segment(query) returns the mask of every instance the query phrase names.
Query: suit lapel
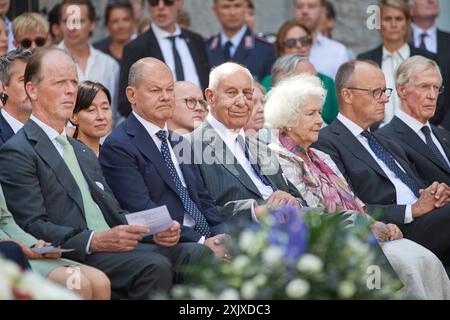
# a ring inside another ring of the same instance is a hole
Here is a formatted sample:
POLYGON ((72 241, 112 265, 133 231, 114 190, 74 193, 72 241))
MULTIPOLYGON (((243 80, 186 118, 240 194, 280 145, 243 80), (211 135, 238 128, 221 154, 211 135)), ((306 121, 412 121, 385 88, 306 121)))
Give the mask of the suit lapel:
MULTIPOLYGON (((432 125, 432 129, 433 133, 438 140, 442 147, 447 157, 447 159, 450 159, 450 148, 449 146, 450 142, 446 136, 439 131, 436 127, 432 125)), ((450 171, 448 167, 446 167, 444 168, 448 171, 450 171)))
POLYGON ((35 150, 43 160, 51 169, 54 172, 57 179, 66 191, 69 197, 78 205, 80 212, 84 213, 82 197, 78 186, 69 169, 53 144, 40 127, 31 120, 29 120, 24 127, 25 132, 29 140, 33 141, 35 150))
POLYGON ((14 132, 11 127, 0 112, 0 139, 4 142, 5 142, 11 138, 14 134, 14 132))
POLYGON ((177 194, 177 190, 176 188, 172 177, 171 177, 163 158, 160 151, 155 144, 153 140, 148 133, 144 127, 136 118, 132 113, 127 120, 127 133, 132 137, 132 141, 136 148, 141 152, 143 156, 153 163, 156 168, 158 173, 161 177, 172 190, 177 194))
POLYGON ((434 163, 436 165, 444 169, 449 170, 443 167, 440 160, 435 157, 428 147, 418 135, 408 126, 404 122, 395 116, 392 121, 395 129, 397 133, 401 136, 402 141, 407 144, 411 147, 434 163))
POLYGON ((375 171, 379 174, 387 179, 388 178, 377 162, 365 148, 358 140, 337 118, 331 126, 333 133, 340 137, 337 137, 351 153, 356 157, 371 167, 375 171))
POLYGON ((215 159, 216 163, 221 165, 241 182, 247 189, 261 197, 261 194, 258 189, 245 171, 240 164, 238 164, 236 159, 231 151, 220 137, 214 128, 206 121, 204 124, 202 138, 203 136, 203 142, 207 144, 203 154, 210 155, 214 154, 215 159))
POLYGON ((254 48, 254 42, 255 40, 248 28, 242 39, 234 55, 231 59, 231 60, 236 61, 245 61, 246 58, 251 52, 254 48))
MULTIPOLYGON (((190 36, 186 31, 182 29, 181 34, 181 36, 185 41, 189 49, 190 53, 195 65, 196 69, 197 70, 201 70, 201 63, 198 58, 200 55, 198 51, 198 48, 190 37, 190 36)), ((198 71, 198 73, 200 79, 200 74, 198 71)))
POLYGON ((150 28, 147 33, 148 37, 148 38, 146 42, 147 48, 147 52, 151 52, 153 57, 162 61, 164 61, 164 58, 162 52, 152 28, 150 28))

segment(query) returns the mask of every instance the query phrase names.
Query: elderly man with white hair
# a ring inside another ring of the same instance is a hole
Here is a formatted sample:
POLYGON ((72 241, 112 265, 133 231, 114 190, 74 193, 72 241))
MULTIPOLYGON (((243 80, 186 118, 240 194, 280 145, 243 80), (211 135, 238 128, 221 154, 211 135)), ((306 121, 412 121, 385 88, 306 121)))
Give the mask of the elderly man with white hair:
POLYGON ((324 208, 327 213, 344 212, 356 212, 371 221, 372 231, 380 242, 384 253, 404 284, 407 296, 423 299, 450 299, 450 283, 442 263, 432 252, 414 242, 404 239, 401 230, 394 224, 386 224, 373 220, 366 212, 365 204, 353 194, 350 187, 336 165, 327 154, 311 147, 318 139, 320 129, 322 125, 321 111, 326 92, 322 87, 320 78, 307 74, 289 78, 281 83, 270 92, 265 106, 267 126, 279 131, 277 140, 268 147, 278 154, 282 169, 286 176, 296 187, 309 206, 324 208))
POLYGON ((195 158, 210 196, 216 200, 216 204, 223 219, 235 221, 240 220, 248 221, 257 218, 267 207, 272 208, 287 204, 299 206, 298 192, 292 184, 288 183, 283 176, 277 162, 267 152, 267 146, 245 136, 244 127, 251 117, 254 104, 253 99, 254 92, 252 75, 248 69, 236 63, 225 63, 212 70, 210 74, 209 86, 205 92, 210 111, 205 122, 192 133, 191 138, 194 149, 195 158))
POLYGON ((423 180, 430 184, 434 181, 443 182, 450 186, 450 135, 447 131, 430 124, 430 119, 435 115, 438 97, 442 94, 444 89, 442 85, 443 81, 439 67, 434 61, 421 56, 414 56, 403 62, 399 67, 396 74, 397 91, 401 102, 401 108, 391 122, 380 130, 379 133, 398 143, 403 149, 410 160, 414 162, 417 171, 423 180))

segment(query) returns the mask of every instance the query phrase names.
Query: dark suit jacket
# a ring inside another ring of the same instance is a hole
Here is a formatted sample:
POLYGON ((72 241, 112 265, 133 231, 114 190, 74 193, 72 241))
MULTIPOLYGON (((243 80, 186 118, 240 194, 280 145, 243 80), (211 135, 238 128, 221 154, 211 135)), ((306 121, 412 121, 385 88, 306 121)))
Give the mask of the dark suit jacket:
MULTIPOLYGON (((102 147, 99 159, 102 166, 105 177, 123 208, 134 212, 166 205, 173 219, 178 221, 182 227, 181 242, 197 242, 202 236, 192 228, 183 226, 183 221, 185 210, 176 192, 176 187, 162 156, 154 142, 144 127, 132 113, 127 120, 112 132, 108 137, 102 147)), ((183 157, 187 156, 188 163, 183 163, 179 157, 179 162, 189 194, 199 209, 204 215, 210 227, 212 236, 222 233, 226 233, 226 227, 219 216, 213 200, 208 195, 197 167, 189 161, 193 158, 190 142, 172 132, 169 139, 176 155, 180 156, 178 150, 183 150, 183 157)))
MULTIPOLYGON (((86 258, 86 248, 91 232, 87 227, 81 194, 75 180, 57 150, 43 130, 33 121, 29 120, 22 129, 3 146, 0 152, 0 182, 3 188, 8 207, 19 225, 27 232, 38 238, 54 243, 61 242, 63 248, 75 248, 75 251, 64 254, 65 257, 84 262, 86 258)), ((94 200, 100 208, 107 222, 111 227, 125 223, 121 210, 117 202, 103 177, 101 168, 94 153, 88 147, 74 139, 69 138, 77 157, 80 166, 94 200)))
MULTIPOLYGON (((158 42, 152 29, 150 29, 132 41, 125 47, 121 63, 120 79, 119 84, 119 110, 122 115, 126 117, 130 114, 131 108, 129 103, 125 94, 125 90, 128 84, 128 77, 131 66, 140 59, 146 57, 154 57, 164 62, 164 59, 160 48, 158 42)), ((208 80, 210 68, 203 38, 199 35, 190 31, 182 29, 181 37, 185 39, 195 65, 202 89, 206 89, 208 85, 208 80)))
MULTIPOLYGON (((368 205, 368 212, 375 213, 381 210, 383 214, 381 220, 403 226, 404 222, 405 205, 396 205, 396 191, 394 186, 376 161, 352 133, 337 119, 332 124, 321 130, 318 141, 314 147, 330 155, 332 159, 336 164, 357 196, 368 205)), ((408 160, 403 150, 397 145, 378 135, 377 137, 380 143, 391 153, 407 174, 415 179, 419 186, 426 187, 418 177, 417 173, 412 164, 408 160)))
POLYGON ((444 32, 438 29, 437 33, 438 47, 438 51, 437 53, 441 68, 441 71, 444 79, 443 83, 446 89, 443 95, 444 104, 438 105, 438 107, 434 117, 432 118, 433 124, 440 125, 447 130, 450 130, 450 117, 449 113, 450 105, 450 59, 450 33, 444 32))
MULTIPOLYGON (((251 207, 254 200, 259 204, 264 204, 265 202, 259 191, 245 171, 237 162, 233 155, 219 135, 206 120, 203 124, 192 133, 191 139, 194 150, 195 161, 198 165, 205 184, 210 195, 216 202, 217 207, 224 220, 227 221, 232 218, 235 223, 237 220, 251 221, 251 207)), ((295 186, 286 180, 282 173, 281 168, 276 158, 264 144, 251 140, 250 150, 253 151, 258 146, 257 161, 263 171, 274 186, 281 190, 289 193, 298 198, 302 198, 295 186)))
MULTIPOLYGON (((415 166, 420 176, 425 183, 429 185, 435 181, 442 182, 450 185, 450 169, 448 166, 444 166, 434 155, 426 144, 412 129, 396 116, 395 116, 390 123, 377 131, 377 133, 396 143, 402 147, 408 158, 415 166)), ((447 157, 450 159, 450 134, 446 131, 431 125, 433 133, 439 141, 447 157)))
MULTIPOLYGON (((270 75, 272 66, 276 59, 276 57, 273 45, 263 38, 259 37, 254 34, 247 28, 247 30, 231 60, 247 67, 250 71, 256 80, 261 81, 268 75, 270 75)), ((212 67, 214 67, 226 62, 224 56, 219 34, 211 38, 207 42, 207 48, 209 60, 212 67)))
POLYGON ((0 147, 10 139, 14 134, 14 132, 11 127, 0 112, 0 147))

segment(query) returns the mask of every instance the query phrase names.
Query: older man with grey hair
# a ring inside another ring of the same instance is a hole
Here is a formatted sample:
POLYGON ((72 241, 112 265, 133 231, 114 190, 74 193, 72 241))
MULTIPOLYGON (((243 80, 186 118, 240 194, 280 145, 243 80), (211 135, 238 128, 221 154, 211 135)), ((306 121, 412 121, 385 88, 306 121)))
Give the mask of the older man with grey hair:
POLYGON ((406 153, 409 159, 413 161, 420 176, 429 183, 436 181, 444 182, 450 185, 450 135, 447 131, 430 124, 430 120, 435 114, 438 97, 443 91, 441 71, 435 62, 422 56, 414 56, 403 62, 399 67, 396 74, 397 91, 401 101, 401 108, 391 122, 378 131, 383 135, 398 143, 406 153))
POLYGON ((198 165, 207 189, 212 198, 216 200, 216 204, 222 217, 233 222, 240 220, 249 221, 258 217, 267 207, 271 208, 286 204, 300 206, 296 197, 301 197, 295 187, 285 179, 276 159, 270 156, 267 146, 246 137, 243 128, 251 117, 253 106, 253 77, 248 69, 236 63, 224 63, 211 71, 209 85, 205 93, 210 108, 210 112, 205 123, 195 130, 191 136, 194 147, 195 160, 198 165))

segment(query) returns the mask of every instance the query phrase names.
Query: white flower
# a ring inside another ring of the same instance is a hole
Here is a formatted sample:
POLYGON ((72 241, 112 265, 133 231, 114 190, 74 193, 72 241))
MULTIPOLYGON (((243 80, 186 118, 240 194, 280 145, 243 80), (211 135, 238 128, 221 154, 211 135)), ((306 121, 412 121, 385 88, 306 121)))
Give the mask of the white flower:
MULTIPOLYGON (((13 299, 10 282, 0 273, 0 300, 9 300, 13 299)), ((1 260, 0 263, 2 263, 5 261, 1 260)))
POLYGON ((254 248, 254 243, 255 233, 251 231, 247 230, 241 234, 239 241, 239 245, 241 249, 245 252, 251 252, 254 248))
POLYGON ((231 288, 227 288, 220 294, 219 299, 222 300, 238 300, 239 298, 239 294, 237 290, 231 288))
POLYGON ((0 264, 0 274, 4 276, 4 278, 8 280, 12 283, 16 281, 21 275, 21 271, 19 267, 14 263, 10 261, 1 259, 0 264))
POLYGON ((343 281, 340 285, 338 289, 338 296, 344 299, 349 299, 353 297, 356 292, 356 288, 353 282, 349 281, 343 281))
POLYGON ((321 272, 323 268, 323 263, 320 258, 312 254, 304 254, 300 259, 297 264, 297 270, 301 272, 310 273, 312 274, 321 272))
POLYGON ((208 291, 209 290, 207 290, 203 288, 193 288, 191 289, 190 290, 190 294, 194 300, 206 300, 211 299, 211 297, 208 291))
POLYGON ((310 289, 310 286, 308 282, 302 279, 295 279, 290 281, 286 287, 286 293, 289 298, 295 299, 299 299, 305 297, 308 293, 310 289))
POLYGON ((257 293, 257 288, 253 282, 254 281, 246 281, 242 286, 241 290, 241 294, 244 299, 254 299, 257 293))
POLYGON ((67 289, 63 287, 57 285, 47 280, 36 273, 31 271, 26 271, 23 275, 17 287, 18 291, 30 295, 32 299, 39 300, 80 300, 79 296, 67 289))
POLYGON ((250 264, 250 260, 248 256, 242 255, 238 255, 233 261, 231 266, 236 273, 240 273, 244 271, 250 264))
POLYGON ((355 254, 360 257, 363 257, 369 255, 371 251, 369 245, 361 241, 355 237, 350 237, 348 240, 347 244, 350 249, 354 251, 354 255, 355 254))
POLYGON ((283 251, 281 248, 274 246, 269 246, 263 253, 263 262, 269 267, 274 267, 278 265, 283 262, 283 251))
POLYGON ((181 285, 177 285, 172 288, 172 295, 173 295, 175 299, 179 299, 184 298, 187 292, 187 288, 181 285))
POLYGON ((267 276, 263 274, 259 274, 253 279, 253 283, 257 286, 260 287, 264 286, 267 282, 267 276))

